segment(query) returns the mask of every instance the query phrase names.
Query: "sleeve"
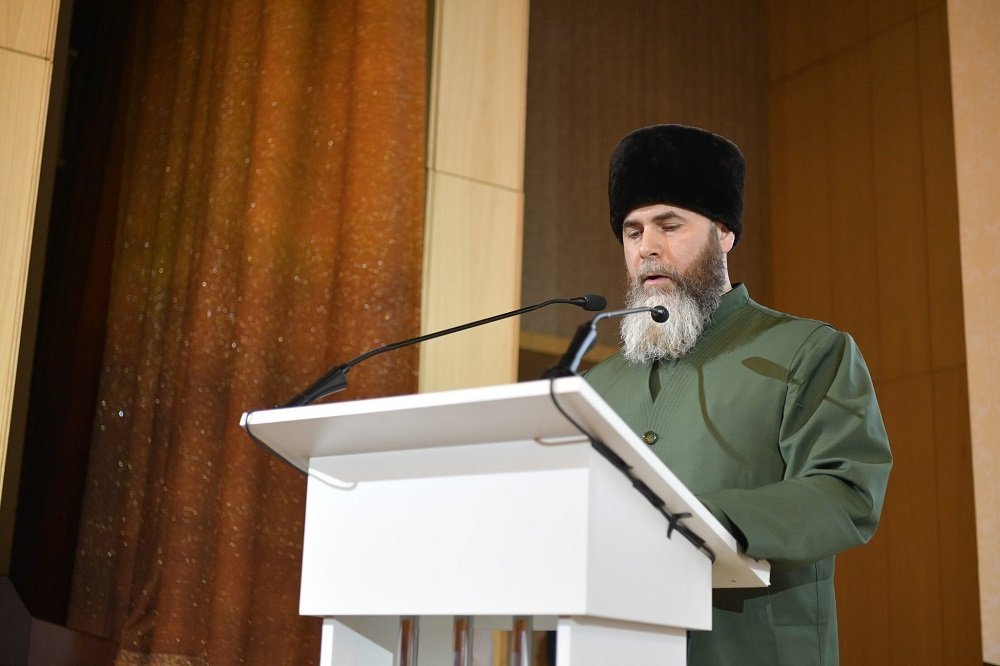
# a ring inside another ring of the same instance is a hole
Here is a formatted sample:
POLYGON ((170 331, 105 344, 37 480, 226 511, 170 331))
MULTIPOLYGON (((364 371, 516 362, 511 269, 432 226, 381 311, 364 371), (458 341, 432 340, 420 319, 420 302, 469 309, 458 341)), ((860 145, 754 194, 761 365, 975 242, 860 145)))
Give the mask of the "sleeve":
POLYGON ((778 445, 786 466, 782 480, 752 489, 721 489, 699 497, 731 529, 749 557, 770 560, 777 570, 811 563, 870 540, 878 524, 892 461, 889 444, 870 376, 859 349, 849 335, 823 326, 810 334, 796 353, 788 375, 778 445))

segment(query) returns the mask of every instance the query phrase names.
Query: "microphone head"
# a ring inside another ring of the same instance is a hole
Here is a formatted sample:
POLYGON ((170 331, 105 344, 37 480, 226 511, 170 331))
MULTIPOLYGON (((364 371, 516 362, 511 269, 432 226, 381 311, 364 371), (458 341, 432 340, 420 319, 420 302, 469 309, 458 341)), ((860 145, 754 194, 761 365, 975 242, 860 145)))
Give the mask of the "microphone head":
POLYGON ((605 309, 607 305, 606 297, 594 294, 586 294, 573 300, 578 302, 578 303, 585 311, 601 311, 605 309))
POLYGON ((658 323, 663 323, 667 321, 669 317, 669 312, 664 306, 660 305, 661 306, 654 306, 650 311, 650 315, 653 320, 658 323))

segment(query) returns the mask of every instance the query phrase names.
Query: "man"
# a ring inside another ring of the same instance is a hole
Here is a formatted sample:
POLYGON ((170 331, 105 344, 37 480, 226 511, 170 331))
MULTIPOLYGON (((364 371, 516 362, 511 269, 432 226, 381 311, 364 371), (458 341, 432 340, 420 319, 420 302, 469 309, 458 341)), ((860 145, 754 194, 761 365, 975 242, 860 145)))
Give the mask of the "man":
POLYGON ((823 323, 789 316, 754 303, 745 286, 730 284, 726 258, 742 234, 744 159, 738 148, 726 139, 699 129, 675 125, 658 125, 637 130, 623 138, 612 155, 609 184, 612 229, 623 246, 629 282, 628 306, 665 305, 671 318, 661 325, 644 316, 627 316, 622 323, 622 351, 589 371, 587 380, 732 533, 748 556, 772 562, 771 586, 765 589, 716 590, 713 599, 713 631, 690 633, 688 662, 695 666, 714 664, 808 665, 839 663, 833 576, 835 553, 868 541, 877 526, 891 463, 891 453, 867 368, 852 338, 823 323))

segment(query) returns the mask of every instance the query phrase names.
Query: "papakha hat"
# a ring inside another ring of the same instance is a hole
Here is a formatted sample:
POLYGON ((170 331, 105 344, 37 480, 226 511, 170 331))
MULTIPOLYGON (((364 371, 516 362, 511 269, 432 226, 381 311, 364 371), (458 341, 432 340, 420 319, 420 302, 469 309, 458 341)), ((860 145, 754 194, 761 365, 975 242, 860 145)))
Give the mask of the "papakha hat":
POLYGON ((630 212, 640 207, 657 204, 667 204, 693 211, 724 225, 735 234, 735 241, 739 241, 742 230, 742 221, 745 161, 740 149, 732 142, 716 134, 697 128, 673 124, 659 124, 635 130, 621 139, 611 155, 609 181, 610 220, 613 231, 621 243, 623 222, 630 212))

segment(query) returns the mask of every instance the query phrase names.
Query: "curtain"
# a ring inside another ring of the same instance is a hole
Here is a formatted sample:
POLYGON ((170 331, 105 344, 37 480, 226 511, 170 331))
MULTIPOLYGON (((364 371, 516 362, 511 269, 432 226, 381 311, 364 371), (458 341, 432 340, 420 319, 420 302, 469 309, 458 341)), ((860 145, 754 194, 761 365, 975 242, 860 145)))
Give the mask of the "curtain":
MULTIPOLYGON (((70 627, 120 642, 119 664, 314 663, 319 656, 319 621, 299 617, 297 608, 305 486, 303 475, 259 450, 238 426, 241 412, 284 402, 336 362, 418 332, 423 229, 426 86, 426 9, 423 2, 381 0, 142 0, 127 57, 130 68, 123 163, 105 347, 69 612, 70 627)), ((352 371, 346 399, 415 392, 416 350, 406 349, 374 358, 352 371)))

